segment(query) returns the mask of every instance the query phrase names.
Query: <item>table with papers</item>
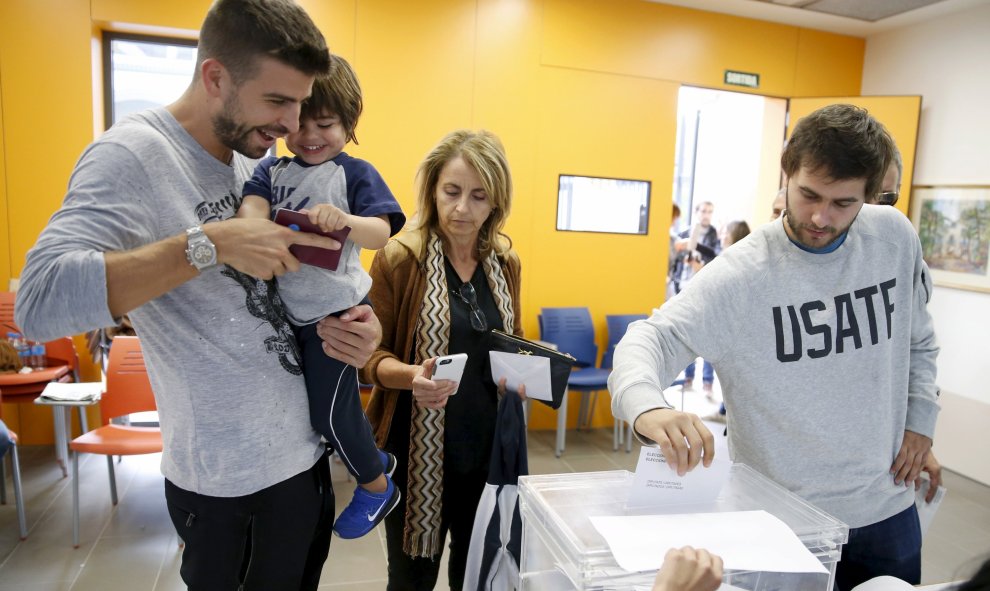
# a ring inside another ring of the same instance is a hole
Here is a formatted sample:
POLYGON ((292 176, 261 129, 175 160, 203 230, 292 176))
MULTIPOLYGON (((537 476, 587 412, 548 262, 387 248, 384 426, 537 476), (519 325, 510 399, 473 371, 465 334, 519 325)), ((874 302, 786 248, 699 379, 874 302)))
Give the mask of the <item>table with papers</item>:
MULTIPOLYGON (((55 443, 56 455, 63 466, 63 474, 69 460, 69 442, 71 435, 71 408, 90 406, 98 404, 104 388, 103 382, 50 382, 34 401, 35 405, 51 406, 55 415, 55 443)), ((83 422, 80 427, 85 431, 87 426, 83 422)))

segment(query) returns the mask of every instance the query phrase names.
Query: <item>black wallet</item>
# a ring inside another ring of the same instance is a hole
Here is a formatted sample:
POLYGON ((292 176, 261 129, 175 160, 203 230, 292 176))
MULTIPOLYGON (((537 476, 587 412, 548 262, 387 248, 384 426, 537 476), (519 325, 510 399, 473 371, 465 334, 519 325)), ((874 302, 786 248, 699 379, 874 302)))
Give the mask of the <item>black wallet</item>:
POLYGON ((491 332, 491 350, 500 352, 547 357, 550 361, 550 370, 552 402, 540 401, 555 409, 559 408, 567 391, 567 385, 571 370, 576 361, 572 356, 543 346, 523 338, 508 334, 494 328, 491 332))

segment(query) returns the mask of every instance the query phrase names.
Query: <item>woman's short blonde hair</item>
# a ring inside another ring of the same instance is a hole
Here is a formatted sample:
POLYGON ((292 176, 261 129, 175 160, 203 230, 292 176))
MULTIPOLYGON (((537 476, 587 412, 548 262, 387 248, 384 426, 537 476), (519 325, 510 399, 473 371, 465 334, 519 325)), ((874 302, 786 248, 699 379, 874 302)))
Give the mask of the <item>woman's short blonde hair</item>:
POLYGON ((426 234, 434 230, 440 235, 442 240, 446 240, 439 227, 440 222, 436 200, 436 194, 440 173, 447 163, 459 156, 477 172, 493 208, 480 230, 477 244, 479 260, 483 260, 493 250, 500 256, 511 248, 511 240, 502 231, 511 209, 512 186, 511 175, 503 146, 497 136, 488 131, 457 130, 448 134, 432 149, 420 165, 417 175, 418 187, 417 213, 411 229, 426 234))

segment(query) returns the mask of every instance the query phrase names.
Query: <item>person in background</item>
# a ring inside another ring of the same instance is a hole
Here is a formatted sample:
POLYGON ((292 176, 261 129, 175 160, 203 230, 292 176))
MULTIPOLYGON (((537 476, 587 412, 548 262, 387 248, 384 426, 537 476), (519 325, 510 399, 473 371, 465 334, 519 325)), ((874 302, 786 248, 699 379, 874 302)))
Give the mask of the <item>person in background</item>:
POLYGON ((328 316, 337 316, 365 301, 372 280, 360 263, 360 248, 378 250, 405 224, 405 216, 383 178, 371 164, 342 152, 347 143, 355 140, 355 130, 364 104, 357 76, 346 60, 332 54, 330 73, 316 77, 310 97, 303 103, 298 131, 289 132, 284 141, 294 157, 267 157, 259 163, 252 178, 245 185, 238 217, 269 219, 275 207, 301 211, 325 233, 350 228, 335 271, 305 264, 299 271, 279 277, 278 286, 296 339, 300 346, 312 425, 322 435, 359 484, 351 501, 334 523, 334 533, 347 540, 367 535, 398 504, 399 494, 387 473, 395 467, 395 459, 377 448, 358 393, 357 369, 324 354, 316 323, 328 316))
MULTIPOLYGON (((175 103, 128 116, 84 150, 70 179, 66 198, 28 254, 16 300, 16 323, 32 338, 42 341, 112 325, 128 313, 141 342, 159 413, 164 448, 161 462, 168 512, 184 545, 180 573, 188 589, 218 591, 245 589, 316 589, 329 549, 334 504, 327 457, 319 435, 312 429, 298 348, 272 277, 299 270, 300 264, 288 249, 294 244, 336 249, 341 244, 327 237, 296 232, 265 219, 234 219, 254 159, 264 156, 279 138, 298 129, 301 103, 309 96, 315 76, 329 71, 330 56, 325 40, 305 11, 291 0, 218 0, 210 7, 200 32, 196 69, 189 87, 175 103)), ((380 325, 368 305, 323 320, 318 328, 327 353, 347 365, 363 366, 380 341, 380 325)))
POLYGON ((393 478, 403 495, 399 507, 385 519, 389 591, 433 589, 437 581, 445 537, 450 533, 449 588, 461 590, 477 505, 486 484, 495 430, 498 395, 488 369, 490 330, 495 329, 521 336, 520 262, 503 230, 510 211, 512 196, 511 174, 502 144, 491 132, 460 130, 448 134, 431 150, 419 167, 417 211, 409 228, 376 254, 370 272, 373 282, 369 296, 383 324, 382 343, 360 374, 362 382, 374 385, 367 411, 379 446, 396 456, 399 464, 393 478), (438 356, 463 352, 469 356, 460 382, 431 379, 438 356))
POLYGON ((880 189, 876 196, 871 202, 880 205, 895 205, 898 199, 901 185, 901 179, 903 172, 903 164, 902 157, 899 150, 895 146, 892 159, 883 178, 880 189))
POLYGON ((678 225, 681 213, 679 207, 676 203, 672 203, 672 213, 669 234, 668 266, 667 273, 667 285, 666 300, 674 296, 679 289, 676 275, 678 258, 678 251, 676 247, 678 239, 678 225))
MULTIPOLYGON (((679 259, 677 291, 682 291, 698 270, 717 256, 721 249, 721 245, 717 230, 711 223, 715 205, 709 201, 702 201, 695 206, 695 217, 692 227, 682 231, 676 244, 682 255, 679 259)), ((714 369, 710 361, 702 359, 703 373, 702 377, 704 394, 709 401, 714 401, 713 387, 714 381, 714 369)), ((684 370, 683 390, 692 390, 696 369, 696 360, 690 362, 684 370)))
POLYGON ((615 416, 632 423, 638 438, 659 444, 667 460, 681 475, 701 462, 710 466, 715 440, 697 416, 675 411, 663 398, 663 391, 685 362, 701 354, 719 367, 725 403, 734 423, 727 436, 734 461, 745 463, 849 525, 850 533, 836 571, 837 589, 845 591, 874 576, 892 575, 914 584, 920 583, 921 535, 913 487, 929 456, 939 407, 935 365, 939 350, 928 308, 932 285, 917 233, 907 218, 892 208, 863 204, 878 191, 892 155, 893 142, 885 128, 863 109, 850 105, 827 105, 799 121, 782 155, 782 168, 787 177, 786 212, 779 221, 764 225, 716 259, 680 294, 646 320, 633 324, 617 347, 609 382, 615 416))
POLYGON ((771 207, 771 216, 769 220, 771 222, 779 218, 782 214, 784 212, 786 200, 786 187, 780 189, 773 200, 771 207))
POLYGON ((689 546, 681 548, 672 548, 666 553, 664 561, 655 578, 652 591, 714 591, 721 586, 723 573, 722 558, 703 549, 695 549, 689 546))
POLYGON ((732 245, 737 243, 749 235, 751 231, 747 222, 743 220, 735 220, 726 224, 721 234, 721 244, 723 252, 732 245))
MULTIPOLYGON (((872 204, 895 206, 899 196, 903 166, 902 156, 895 144, 891 161, 882 180, 880 190, 872 204)), ((942 481, 941 474, 942 468, 933 451, 928 454, 922 471, 928 474, 931 484, 924 500, 929 503, 933 500, 942 481)), ((922 479, 916 479, 915 484, 916 491, 922 486, 922 479)))
MULTIPOLYGON (((721 233, 721 246, 723 252, 735 243, 737 243, 750 234, 750 228, 746 221, 742 220, 734 220, 725 225, 721 233)), ((719 409, 716 413, 706 416, 705 420, 721 423, 726 423, 726 408, 724 402, 721 402, 719 409)))

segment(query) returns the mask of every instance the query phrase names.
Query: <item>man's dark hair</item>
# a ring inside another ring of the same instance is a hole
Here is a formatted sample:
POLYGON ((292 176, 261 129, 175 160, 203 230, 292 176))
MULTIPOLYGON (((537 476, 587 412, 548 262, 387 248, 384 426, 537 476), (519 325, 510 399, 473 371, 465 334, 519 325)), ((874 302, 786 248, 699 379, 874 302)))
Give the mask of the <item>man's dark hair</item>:
POLYGON ((200 32, 197 65, 209 58, 217 59, 230 73, 235 83, 239 84, 254 77, 258 64, 257 57, 268 56, 309 75, 327 73, 330 63, 329 51, 323 36, 305 11, 292 0, 217 0, 208 12, 200 32))
POLYGON ((865 195, 868 200, 879 191, 888 166, 892 158, 895 144, 883 125, 862 108, 846 104, 836 104, 821 108, 799 120, 781 156, 781 165, 786 177, 793 177, 803 165, 812 171, 823 173, 835 181, 859 178, 866 179, 865 195))
POLYGON ((336 55, 331 55, 331 68, 329 74, 317 76, 313 84, 311 96, 302 103, 301 118, 316 119, 325 114, 332 114, 337 116, 346 132, 346 140, 358 144, 355 131, 363 106, 361 88, 355 73, 347 61, 336 55))

